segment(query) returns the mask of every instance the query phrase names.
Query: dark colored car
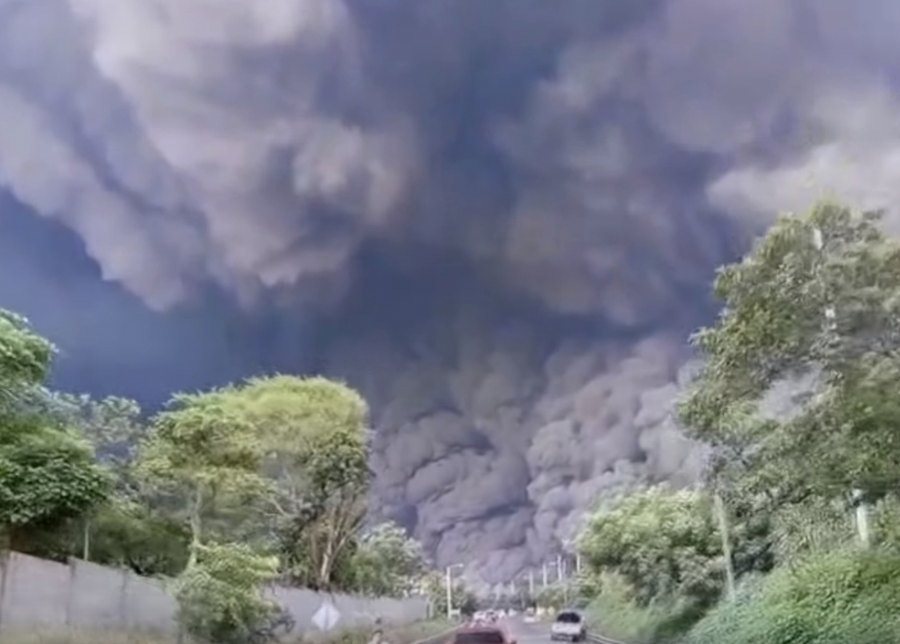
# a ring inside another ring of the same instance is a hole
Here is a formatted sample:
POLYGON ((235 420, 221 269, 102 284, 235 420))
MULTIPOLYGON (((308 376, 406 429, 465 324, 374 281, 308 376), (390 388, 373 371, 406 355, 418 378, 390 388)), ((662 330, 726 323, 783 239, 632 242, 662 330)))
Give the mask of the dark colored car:
POLYGON ((516 644, 516 640, 511 638, 505 630, 497 627, 479 626, 472 626, 459 629, 455 634, 453 644, 516 644))

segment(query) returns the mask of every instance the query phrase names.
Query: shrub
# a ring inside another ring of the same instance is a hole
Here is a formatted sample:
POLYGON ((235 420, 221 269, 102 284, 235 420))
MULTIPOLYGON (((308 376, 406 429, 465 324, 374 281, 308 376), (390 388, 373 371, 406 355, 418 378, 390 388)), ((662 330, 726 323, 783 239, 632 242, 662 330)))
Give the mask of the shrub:
POLYGON ((765 642, 769 644, 868 644, 900 642, 900 613, 895 609, 900 602, 900 555, 883 551, 866 551, 850 550, 822 554, 795 567, 781 567, 758 583, 746 585, 734 603, 722 603, 694 627, 686 641, 690 644, 717 644, 725 641, 736 644, 765 642))
POLYGON ((254 638, 261 631, 265 630, 278 612, 277 606, 263 596, 263 585, 272 579, 278 566, 276 560, 258 555, 245 545, 229 544, 198 547, 197 561, 186 570, 178 580, 176 595, 179 605, 179 618, 185 630, 196 638, 223 644, 245 642, 254 638))
POLYGON ((633 589, 625 580, 614 574, 603 574, 600 579, 600 591, 588 607, 587 616, 591 629, 604 635, 637 644, 673 641, 686 631, 702 614, 702 607, 694 600, 682 597, 658 597, 643 605, 637 601, 633 589))

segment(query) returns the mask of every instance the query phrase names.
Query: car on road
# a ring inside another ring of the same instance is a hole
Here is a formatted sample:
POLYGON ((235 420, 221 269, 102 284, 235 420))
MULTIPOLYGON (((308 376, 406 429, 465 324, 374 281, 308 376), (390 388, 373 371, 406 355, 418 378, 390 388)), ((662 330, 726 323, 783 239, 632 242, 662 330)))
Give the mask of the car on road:
POLYGON ((551 626, 551 640, 566 640, 574 642, 583 641, 586 637, 586 625, 581 614, 575 611, 567 610, 559 613, 551 626))
POLYGON ((518 644, 505 629, 495 626, 488 626, 476 625, 474 626, 469 626, 458 629, 454 635, 453 644, 518 644))
POLYGON ((497 613, 492 609, 485 609, 487 610, 476 611, 472 617, 471 621, 474 623, 478 623, 491 624, 497 621, 497 613))

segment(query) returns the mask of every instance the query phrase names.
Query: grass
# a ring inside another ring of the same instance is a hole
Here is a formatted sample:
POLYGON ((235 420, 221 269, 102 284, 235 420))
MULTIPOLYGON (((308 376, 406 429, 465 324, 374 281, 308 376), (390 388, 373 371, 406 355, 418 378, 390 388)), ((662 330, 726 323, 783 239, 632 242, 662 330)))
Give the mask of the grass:
MULTIPOLYGON (((178 639, 170 637, 143 633, 107 631, 60 630, 33 631, 0 634, 0 644, 178 644, 178 639)), ((391 644, 411 644, 434 636, 449 630, 453 627, 444 620, 432 620, 397 626, 386 625, 384 638, 391 644)), ((309 635, 290 641, 300 644, 366 644, 372 636, 372 628, 363 628, 345 631, 334 635, 309 635)), ((189 638, 184 638, 181 644, 190 644, 189 638)))
POLYGON ((444 619, 436 620, 417 622, 393 629, 386 630, 386 637, 391 644, 408 644, 432 637, 448 631, 454 627, 454 624, 449 623, 444 619))
MULTIPOLYGON (((158 636, 150 634, 103 631, 90 631, 73 630, 65 632, 55 631, 33 631, 17 633, 5 633, 0 636, 0 644, 177 644, 177 639, 164 636, 158 636)), ((189 644, 186 639, 183 644, 189 644)))

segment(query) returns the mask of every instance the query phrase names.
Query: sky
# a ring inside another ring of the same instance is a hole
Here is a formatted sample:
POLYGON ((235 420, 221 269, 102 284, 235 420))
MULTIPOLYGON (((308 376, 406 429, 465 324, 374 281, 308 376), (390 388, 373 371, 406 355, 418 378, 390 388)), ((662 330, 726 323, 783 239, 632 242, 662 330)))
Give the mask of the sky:
POLYGON ((780 213, 802 211, 820 197, 838 197, 858 207, 887 209, 887 228, 896 233, 900 161, 900 4, 890 0, 767 0, 569 1, 521 0, 266 0, 0 0, 0 306, 23 312, 60 347, 53 385, 69 390, 134 397, 152 411, 174 391, 206 388, 261 373, 323 373, 357 386, 370 403, 375 433, 373 515, 400 520, 441 564, 460 562, 488 582, 504 581, 552 557, 571 540, 584 513, 620 489, 644 481, 690 482, 699 468, 698 450, 680 435, 671 408, 696 365, 685 338, 715 316, 710 287, 716 266, 738 258, 780 213))

